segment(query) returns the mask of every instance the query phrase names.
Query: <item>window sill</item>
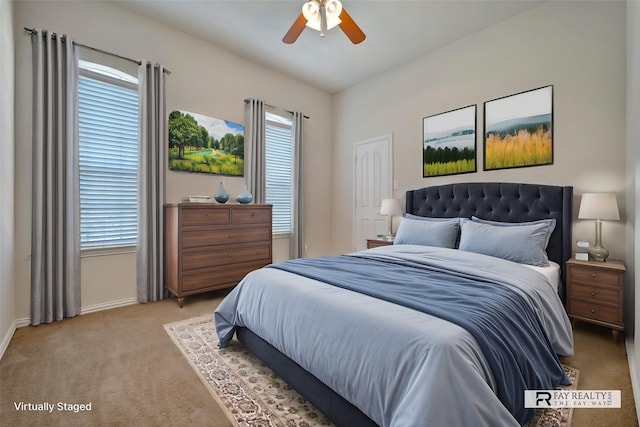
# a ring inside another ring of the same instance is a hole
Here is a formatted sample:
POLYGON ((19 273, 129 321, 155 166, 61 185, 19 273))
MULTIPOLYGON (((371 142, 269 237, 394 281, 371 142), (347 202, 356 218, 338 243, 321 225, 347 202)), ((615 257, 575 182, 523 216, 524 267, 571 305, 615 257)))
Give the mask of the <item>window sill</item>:
POLYGON ((272 236, 273 240, 288 239, 290 239, 291 235, 290 233, 273 233, 272 236))
POLYGON ((94 248, 81 250, 80 258, 91 257, 106 256, 126 254, 136 253, 136 246, 113 246, 115 247, 94 248))

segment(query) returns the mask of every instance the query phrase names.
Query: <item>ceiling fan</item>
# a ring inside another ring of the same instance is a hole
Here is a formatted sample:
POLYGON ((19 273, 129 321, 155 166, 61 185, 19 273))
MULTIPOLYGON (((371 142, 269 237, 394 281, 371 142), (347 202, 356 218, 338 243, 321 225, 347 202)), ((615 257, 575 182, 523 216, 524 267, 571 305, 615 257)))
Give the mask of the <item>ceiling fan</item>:
POLYGON ((342 6, 340 0, 311 0, 303 5, 301 13, 283 38, 284 43, 291 44, 295 42, 306 26, 316 30, 320 32, 320 36, 324 37, 326 31, 338 25, 354 45, 362 42, 367 37, 364 33, 342 6))

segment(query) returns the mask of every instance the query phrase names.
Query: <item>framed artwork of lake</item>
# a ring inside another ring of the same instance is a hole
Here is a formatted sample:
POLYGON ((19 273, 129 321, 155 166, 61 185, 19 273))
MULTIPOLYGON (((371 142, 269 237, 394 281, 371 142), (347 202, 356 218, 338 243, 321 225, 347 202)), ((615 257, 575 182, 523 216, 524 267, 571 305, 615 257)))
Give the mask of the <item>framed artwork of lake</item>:
POLYGON ((168 142, 169 148, 168 152, 169 170, 179 171, 237 176, 244 176, 244 126, 233 122, 186 111, 175 110, 170 113, 168 123, 168 142))
POLYGON ((484 170, 490 170, 545 165, 553 164, 553 86, 547 86, 492 100, 484 103, 484 170))
POLYGON ((476 172, 476 104, 430 116, 423 118, 423 177, 429 177, 476 172))

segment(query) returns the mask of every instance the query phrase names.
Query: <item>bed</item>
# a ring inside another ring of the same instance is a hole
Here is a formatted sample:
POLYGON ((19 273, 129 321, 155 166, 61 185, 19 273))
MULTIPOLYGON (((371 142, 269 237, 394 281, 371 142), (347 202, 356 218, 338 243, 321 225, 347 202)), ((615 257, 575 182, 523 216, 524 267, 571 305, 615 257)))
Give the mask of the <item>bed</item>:
POLYGON ((533 409, 523 408, 523 389, 550 389, 567 381, 557 355, 572 356, 573 343, 570 323, 563 308, 565 263, 571 254, 572 187, 511 183, 458 183, 407 191, 406 208, 394 245, 333 257, 294 260, 276 264, 248 274, 213 313, 221 346, 225 346, 235 334, 240 341, 338 426, 468 426, 523 425, 533 414, 533 409), (523 236, 535 243, 521 245, 523 236))

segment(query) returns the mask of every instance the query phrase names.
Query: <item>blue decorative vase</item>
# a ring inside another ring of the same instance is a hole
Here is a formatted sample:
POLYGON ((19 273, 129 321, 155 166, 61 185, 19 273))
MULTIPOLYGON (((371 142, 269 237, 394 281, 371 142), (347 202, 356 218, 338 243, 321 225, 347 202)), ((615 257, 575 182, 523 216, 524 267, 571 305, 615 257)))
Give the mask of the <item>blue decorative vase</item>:
POLYGON ((225 189, 222 180, 219 185, 218 192, 214 195, 214 199, 219 203, 225 203, 229 200, 229 196, 225 189))
POLYGON ((253 199, 253 198, 252 194, 248 191, 247 186, 245 185, 243 190, 236 198, 237 203, 246 204, 250 203, 253 199))

